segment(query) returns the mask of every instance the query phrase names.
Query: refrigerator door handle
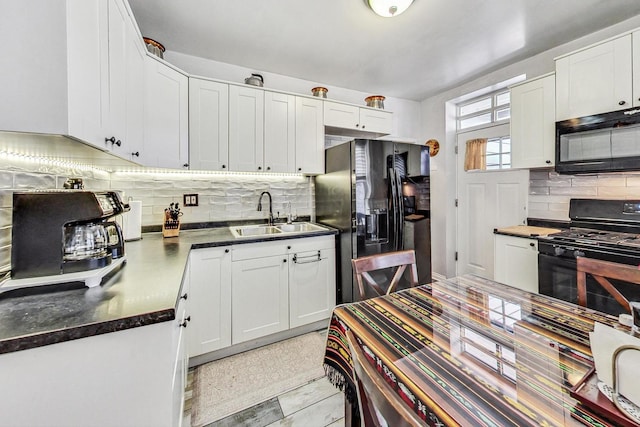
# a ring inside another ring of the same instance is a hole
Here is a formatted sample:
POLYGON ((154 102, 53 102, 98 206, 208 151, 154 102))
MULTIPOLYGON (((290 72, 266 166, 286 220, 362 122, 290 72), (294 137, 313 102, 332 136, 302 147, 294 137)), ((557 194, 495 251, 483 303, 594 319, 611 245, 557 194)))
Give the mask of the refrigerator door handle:
POLYGON ((397 233, 398 229, 397 225, 399 220, 397 213, 398 213, 397 200, 397 187, 394 168, 389 168, 388 173, 390 190, 391 210, 391 215, 393 219, 393 227, 391 227, 393 231, 393 249, 397 251, 398 249, 398 235, 397 233))
POLYGON ((402 189, 402 184, 400 176, 396 172, 395 176, 396 180, 396 191, 398 199, 397 207, 398 211, 397 216, 398 214, 398 241, 397 250, 402 250, 404 247, 404 240, 403 236, 404 232, 404 205, 402 189))

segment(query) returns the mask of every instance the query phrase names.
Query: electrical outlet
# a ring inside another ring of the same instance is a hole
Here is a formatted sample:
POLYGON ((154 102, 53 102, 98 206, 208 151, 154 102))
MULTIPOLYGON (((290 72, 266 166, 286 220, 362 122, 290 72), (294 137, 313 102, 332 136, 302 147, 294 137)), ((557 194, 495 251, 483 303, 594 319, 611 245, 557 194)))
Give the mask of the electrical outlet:
POLYGON ((183 197, 183 206, 187 207, 192 206, 198 206, 198 194, 184 194, 183 197))

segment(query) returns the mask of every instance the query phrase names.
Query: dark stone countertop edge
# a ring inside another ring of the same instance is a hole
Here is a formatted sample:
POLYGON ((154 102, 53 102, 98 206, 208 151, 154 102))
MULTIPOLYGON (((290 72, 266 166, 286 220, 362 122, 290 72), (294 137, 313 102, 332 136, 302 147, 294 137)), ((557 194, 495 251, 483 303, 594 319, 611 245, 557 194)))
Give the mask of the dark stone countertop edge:
POLYGON ((163 322, 175 319, 175 309, 168 309, 124 318, 120 318, 96 323, 80 325, 74 327, 12 338, 0 342, 0 354, 2 354, 60 343, 77 339, 89 337, 163 322))
MULTIPOLYGON (((174 307, 160 309, 127 317, 111 319, 101 322, 80 324, 76 326, 14 337, 0 341, 0 354, 35 348, 52 344, 119 331, 174 320, 177 306, 180 300, 182 283, 176 285, 177 293, 174 307)), ((274 235, 266 237, 261 236, 242 238, 228 237, 214 238, 209 242, 199 243, 190 243, 190 250, 232 245, 314 237, 326 235, 337 235, 339 231, 330 227, 322 225, 328 229, 309 232, 274 235)), ((203 230, 198 227, 192 230, 203 230)))
POLYGON ((199 249, 223 246, 274 241, 306 238, 327 235, 337 235, 340 231, 333 229, 323 230, 300 233, 290 233, 292 234, 285 233, 267 236, 233 238, 226 240, 215 241, 204 243, 193 243, 190 249, 199 249))

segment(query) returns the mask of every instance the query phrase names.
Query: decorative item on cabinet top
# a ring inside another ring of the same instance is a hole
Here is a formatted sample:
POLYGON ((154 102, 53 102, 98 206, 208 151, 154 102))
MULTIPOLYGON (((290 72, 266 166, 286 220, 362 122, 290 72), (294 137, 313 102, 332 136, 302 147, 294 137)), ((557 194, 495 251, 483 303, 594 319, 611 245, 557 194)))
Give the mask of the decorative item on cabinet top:
POLYGON ((370 96, 366 98, 365 99, 366 105, 369 107, 384 109, 384 102, 382 102, 386 99, 384 96, 378 95, 373 95, 375 96, 370 96))
POLYGON ((245 84, 247 84, 255 86, 262 87, 264 83, 264 79, 262 75, 258 74, 252 73, 250 77, 245 78, 245 84))
POLYGON ((328 89, 324 87, 315 87, 311 89, 311 91, 313 95, 314 96, 322 98, 327 98, 327 95, 328 89))
POLYGON ((433 139, 429 139, 429 140, 425 142, 425 145, 429 147, 430 157, 432 157, 438 154, 440 147, 439 143, 437 140, 433 139))
POLYGON ((144 37, 143 37, 146 47, 149 52, 162 59, 163 59, 163 54, 165 50, 165 47, 160 43, 150 38, 144 37))

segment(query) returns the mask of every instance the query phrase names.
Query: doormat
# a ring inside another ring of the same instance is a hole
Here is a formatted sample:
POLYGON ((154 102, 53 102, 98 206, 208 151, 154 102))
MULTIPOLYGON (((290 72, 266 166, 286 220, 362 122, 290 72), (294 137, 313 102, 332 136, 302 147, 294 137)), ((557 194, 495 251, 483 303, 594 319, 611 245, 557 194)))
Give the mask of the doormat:
POLYGON ((323 361, 326 339, 326 330, 306 334, 201 365, 195 368, 193 390, 191 421, 193 427, 200 427, 250 407, 324 376, 323 361))

